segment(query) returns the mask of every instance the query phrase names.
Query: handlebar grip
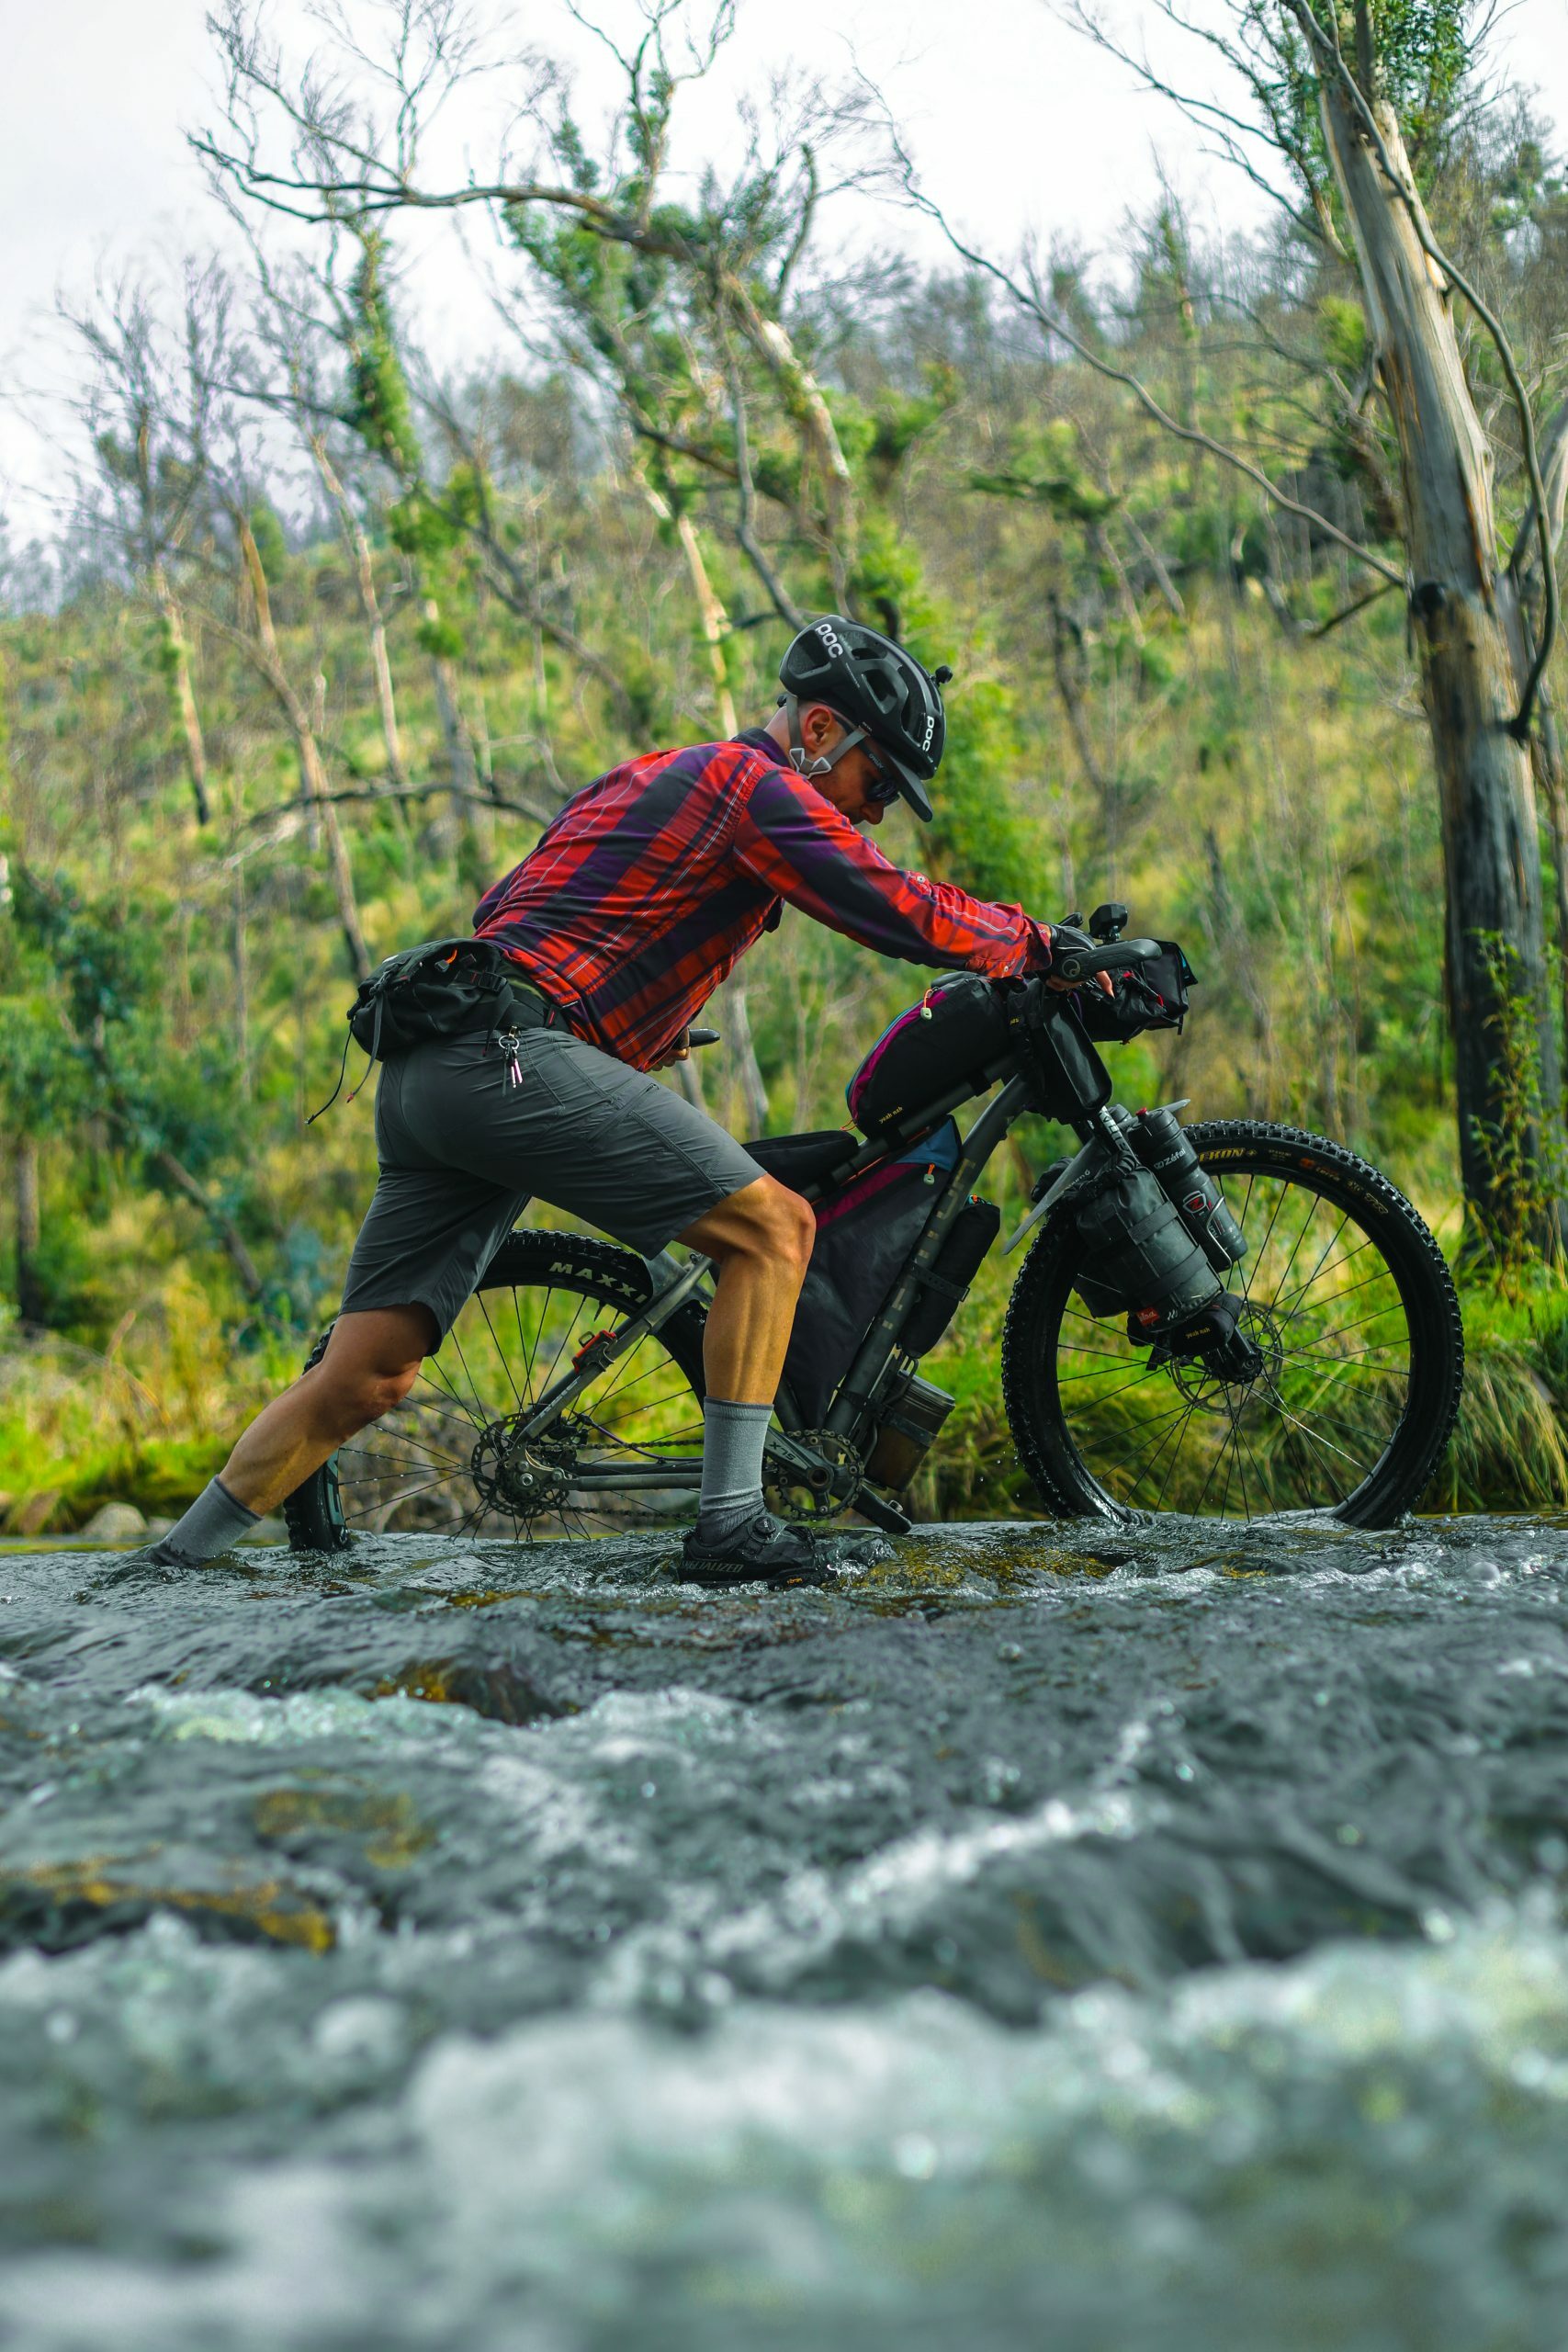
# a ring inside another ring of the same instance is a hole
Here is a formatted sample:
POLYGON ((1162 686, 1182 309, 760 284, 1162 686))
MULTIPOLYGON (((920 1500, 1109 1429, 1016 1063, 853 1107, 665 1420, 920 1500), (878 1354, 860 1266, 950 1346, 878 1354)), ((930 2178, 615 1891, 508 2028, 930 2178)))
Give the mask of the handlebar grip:
POLYGON ((690 1047, 705 1046, 720 1041, 722 1033, 716 1029, 702 1026, 690 1028, 687 1034, 687 1042, 690 1047))
POLYGON ((1052 960, 1047 978, 1075 983, 1104 971, 1155 958, 1163 952, 1159 943, 1148 938, 1134 938, 1098 947, 1091 951, 1072 950, 1052 960))

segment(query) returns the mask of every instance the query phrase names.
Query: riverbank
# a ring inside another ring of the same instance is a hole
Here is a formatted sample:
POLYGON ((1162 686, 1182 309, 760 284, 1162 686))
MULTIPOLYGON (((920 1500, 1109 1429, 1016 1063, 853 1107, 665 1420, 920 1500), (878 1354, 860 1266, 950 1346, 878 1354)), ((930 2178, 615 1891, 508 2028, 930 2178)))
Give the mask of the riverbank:
MULTIPOLYGON (((175 1516, 220 1466, 239 1428, 298 1368, 310 1343, 309 1334, 252 1327, 233 1341, 199 1295, 180 1283, 101 1351, 51 1335, 0 1332, 0 1534, 23 1537, 80 1533, 119 1508, 154 1524, 175 1516)), ((1463 1294, 1467 1354, 1466 1397, 1449 1455, 1421 1506, 1426 1511, 1517 1511, 1568 1507, 1568 1285, 1541 1273, 1507 1295, 1474 1285, 1463 1294)), ((947 1342, 924 1363, 925 1374, 958 1399, 939 1450, 911 1490, 912 1508, 924 1521, 986 1515, 1032 1520, 1039 1505, 1014 1460, 999 1386, 1000 1328, 1017 1261, 992 1257, 947 1342)), ((136 1532, 125 1518, 96 1528, 96 1539, 121 1540, 136 1532)))

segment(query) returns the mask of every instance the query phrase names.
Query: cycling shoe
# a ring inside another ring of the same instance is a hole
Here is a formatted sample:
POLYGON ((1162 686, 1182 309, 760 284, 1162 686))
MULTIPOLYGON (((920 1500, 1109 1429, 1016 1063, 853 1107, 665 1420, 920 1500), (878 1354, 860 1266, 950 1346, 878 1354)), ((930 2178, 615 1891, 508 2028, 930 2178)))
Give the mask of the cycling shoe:
POLYGON ((818 1538, 801 1529, 791 1528, 765 1510, 713 1547, 699 1544, 694 1528, 685 1537, 681 1559, 685 1580, 711 1586, 750 1583, 780 1588, 831 1585, 836 1574, 818 1538))

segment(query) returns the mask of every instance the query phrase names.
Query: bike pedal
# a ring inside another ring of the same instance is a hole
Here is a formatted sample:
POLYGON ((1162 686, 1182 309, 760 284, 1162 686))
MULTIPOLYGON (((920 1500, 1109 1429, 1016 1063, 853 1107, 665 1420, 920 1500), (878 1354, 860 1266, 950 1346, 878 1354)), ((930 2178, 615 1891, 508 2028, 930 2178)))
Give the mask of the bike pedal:
POLYGON ((872 1495, 862 1489, 852 1507, 863 1519, 882 1532, 891 1535, 905 1535, 912 1531, 915 1522, 894 1505, 872 1495))

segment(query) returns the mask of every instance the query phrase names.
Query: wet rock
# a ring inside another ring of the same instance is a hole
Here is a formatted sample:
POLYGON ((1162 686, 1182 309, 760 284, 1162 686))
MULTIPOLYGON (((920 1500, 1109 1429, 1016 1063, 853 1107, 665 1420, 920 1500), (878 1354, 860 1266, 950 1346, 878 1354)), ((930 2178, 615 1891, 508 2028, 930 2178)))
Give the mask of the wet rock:
POLYGON ((118 1501, 104 1504, 78 1532, 84 1542, 113 1544, 141 1539, 148 1533, 148 1524, 141 1510, 132 1503, 118 1501))

